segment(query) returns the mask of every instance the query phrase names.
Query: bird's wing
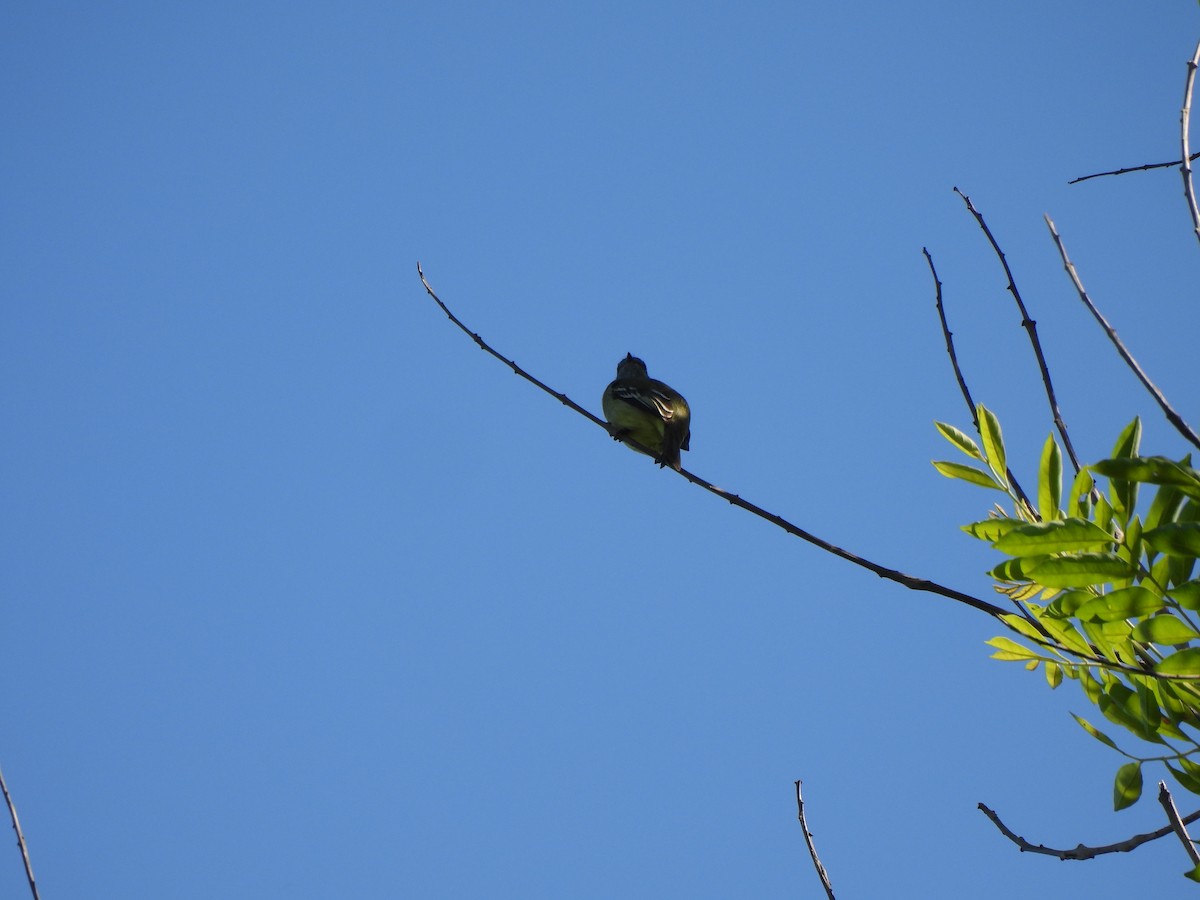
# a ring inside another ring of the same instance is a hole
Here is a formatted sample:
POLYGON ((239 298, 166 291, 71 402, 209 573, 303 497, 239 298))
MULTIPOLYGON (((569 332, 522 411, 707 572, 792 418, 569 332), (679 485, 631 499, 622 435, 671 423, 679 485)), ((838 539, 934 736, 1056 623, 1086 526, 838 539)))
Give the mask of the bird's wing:
POLYGON ((645 410, 660 417, 664 422, 670 422, 675 415, 675 408, 671 397, 658 390, 652 388, 627 385, 618 385, 613 388, 613 396, 622 401, 645 410))

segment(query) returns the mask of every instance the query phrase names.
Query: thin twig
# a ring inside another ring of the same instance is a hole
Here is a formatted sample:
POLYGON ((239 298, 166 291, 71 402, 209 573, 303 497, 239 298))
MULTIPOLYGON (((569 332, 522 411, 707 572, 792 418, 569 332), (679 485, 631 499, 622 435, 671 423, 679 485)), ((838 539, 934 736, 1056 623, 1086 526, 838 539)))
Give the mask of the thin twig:
POLYGON ((29 886, 34 900, 39 900, 39 893, 36 884, 24 836, 20 826, 18 816, 1 771, 0 774, 0 790, 3 794, 17 838, 17 842, 22 858, 29 886))
POLYGON ((1163 411, 1167 419, 1185 439, 1200 449, 1200 437, 1170 404, 1162 393, 1152 382, 1122 342, 1113 328, 1091 300, 1083 285, 1075 267, 1069 258, 1062 240, 1052 219, 1046 214, 1044 217, 1067 272, 1081 300, 1101 326, 1117 350, 1121 357, 1132 370, 1163 411))
POLYGON ((1186 829, 1184 820, 1181 819, 1165 782, 1159 781, 1158 799, 1164 810, 1170 823, 1170 829, 1173 830, 1185 848, 1194 866, 1200 866, 1200 854, 1186 829))
MULTIPOLYGON (((1016 844, 1021 851, 1053 856, 1061 860, 1087 860, 1101 855, 1134 850, 1139 846, 1172 833, 1173 827, 1169 825, 1154 832, 1136 835, 1126 840, 1108 845, 1092 847, 1079 844, 1076 848, 1060 850, 1040 845, 1035 845, 1017 835, 1002 822, 997 814, 983 803, 979 803, 978 807, 1009 840, 1016 844)), ((1182 820, 1186 824, 1200 818, 1200 811, 1196 811, 1182 820)))
POLYGON ((1031 319, 1018 290, 1006 258, 980 212, 974 207, 969 197, 954 186, 954 190, 964 201, 968 210, 976 219, 1001 263, 1008 281, 1008 289, 1017 304, 1022 317, 1021 325, 1026 329, 1035 353, 1055 425, 1063 441, 1064 446, 1076 474, 1080 469, 1080 465, 1067 431, 1066 425, 1061 416, 1047 364, 1038 336, 1035 321, 1031 319))
MULTIPOLYGON (((957 358, 952 333, 949 328, 944 308, 942 290, 943 286, 938 277, 930 252, 923 246, 922 251, 926 258, 935 284, 936 307, 940 321, 947 350, 961 392, 969 410, 976 433, 980 430, 977 408, 966 382, 957 358)), ((1020 500, 1035 520, 1040 520, 1040 516, 1021 487, 1011 469, 1006 467, 1006 477, 1020 500)))
MULTIPOLYGON (((1115 176, 1135 172, 1174 167, 1182 164, 1182 159, 1169 162, 1150 164, 1091 174, 1070 180, 1068 184, 1076 184, 1091 179, 1108 176, 1115 176)), ((1200 156, 1200 152, 1191 154, 1190 159, 1194 160, 1200 156)))
POLYGON ((798 779, 795 783, 798 817, 807 846, 814 865, 829 900, 835 900, 835 896, 826 871, 818 856, 813 839, 806 822, 801 791, 802 782, 798 779))
POLYGON ((1200 240, 1200 208, 1198 208, 1192 175, 1189 141, 1189 128, 1193 89, 1197 70, 1200 65, 1200 43, 1198 43, 1195 53, 1187 65, 1187 73, 1184 100, 1181 112, 1181 171, 1184 184, 1184 192, 1187 200, 1197 239, 1200 240))
MULTIPOLYGON (((984 600, 929 580, 912 576, 876 563, 835 545, 750 502, 711 483, 681 467, 677 472, 689 481, 734 505, 778 526, 786 532, 885 579, 898 583, 911 590, 932 593, 964 604, 997 618, 1009 614, 1005 609, 984 600)), ((606 422, 573 401, 563 393, 554 390, 524 370, 515 362, 497 352, 453 314, 428 283, 418 262, 418 274, 428 294, 458 328, 471 337, 480 348, 504 363, 523 378, 610 433, 606 422)), ((652 456, 654 452, 622 436, 621 440, 652 456)))

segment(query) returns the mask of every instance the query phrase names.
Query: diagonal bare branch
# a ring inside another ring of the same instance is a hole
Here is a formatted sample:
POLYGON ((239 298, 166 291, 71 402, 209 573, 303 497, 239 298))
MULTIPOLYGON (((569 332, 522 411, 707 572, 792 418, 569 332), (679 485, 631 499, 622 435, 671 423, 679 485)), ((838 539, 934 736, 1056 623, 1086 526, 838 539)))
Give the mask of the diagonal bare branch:
POLYGON ((1052 219, 1047 214, 1044 217, 1067 272, 1081 300, 1101 326, 1121 357, 1131 369, 1161 408, 1169 422, 1178 430, 1181 435, 1196 447, 1200 448, 1200 437, 1171 405, 1163 394, 1153 383, 1119 338, 1116 332, 1091 300, 1083 285, 1075 267, 1069 258, 1063 242, 1052 219))
POLYGON ((22 858, 29 886, 34 900, 39 900, 39 893, 32 869, 27 847, 14 804, 12 800, 2 773, 0 771, 0 788, 9 812, 12 824, 17 837, 17 842, 22 858))
MULTIPOLYGON (((1144 844, 1170 834, 1175 829, 1170 825, 1153 832, 1136 835, 1126 840, 1107 845, 1091 847, 1080 844, 1076 848, 1062 850, 1034 844, 1019 836, 1006 826, 996 813, 984 804, 979 802, 978 807, 1008 839, 1018 846, 1021 851, 1053 856, 1061 860, 1087 860, 1102 855, 1120 852, 1129 852, 1144 844)), ((1196 811, 1182 820, 1186 824, 1200 818, 1200 811, 1196 811)))
POLYGON ((1160 804, 1166 813, 1170 826, 1169 830, 1175 833, 1183 845, 1191 860, 1194 867, 1200 867, 1200 854, 1185 827, 1186 823, 1181 819, 1165 782, 1160 781, 1158 785, 1159 789, 1158 798, 1160 804))
POLYGON ((1198 208, 1192 173, 1189 137, 1192 98, 1197 69, 1200 64, 1200 43, 1198 43, 1192 58, 1188 61, 1184 100, 1181 112, 1181 171, 1184 184, 1184 190, 1197 239, 1200 240, 1200 208, 1198 208))
POLYGON ((954 191, 963 199, 969 212, 974 216, 991 245, 1003 268, 1008 281, 1008 289, 1016 302, 1022 318, 1021 324, 1027 331, 1037 360, 1054 423, 1062 439, 1064 447, 1076 473, 1080 470, 1080 465, 1060 412, 1048 367, 1036 329, 1036 321, 1031 319, 1015 283, 1011 270, 1003 253, 981 213, 976 209, 968 196, 955 187, 954 191))
POLYGON ((795 784, 798 819, 800 823, 806 844, 818 875, 829 900, 835 900, 835 896, 827 873, 817 854, 813 838, 807 824, 804 812, 804 806, 801 794, 802 781, 796 780, 795 784))
MULTIPOLYGON (((788 533, 842 559, 914 591, 933 593, 966 605, 998 618, 1009 613, 1002 608, 976 597, 929 580, 909 575, 868 560, 802 529, 780 516, 770 512, 684 469, 677 472, 692 483, 738 507, 776 525, 788 533)), ((417 271, 425 290, 455 325, 474 340, 479 347, 508 366, 517 374, 608 432, 609 428, 606 422, 582 407, 561 392, 556 391, 521 368, 516 362, 501 355, 456 317, 431 288, 418 262, 417 271)), ((621 441, 631 444, 651 456, 652 451, 622 436, 621 441)))

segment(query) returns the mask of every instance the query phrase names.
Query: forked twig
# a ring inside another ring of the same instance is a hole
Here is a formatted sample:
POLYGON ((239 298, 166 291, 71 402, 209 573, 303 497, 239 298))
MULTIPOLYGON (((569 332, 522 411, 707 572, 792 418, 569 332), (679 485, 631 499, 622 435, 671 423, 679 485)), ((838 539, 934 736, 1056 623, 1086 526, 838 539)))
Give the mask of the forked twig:
POLYGON ((798 779, 795 784, 798 818, 801 826, 805 841, 817 873, 820 879, 829 900, 835 900, 835 896, 826 871, 818 856, 812 836, 806 822, 801 791, 802 782, 798 779))
POLYGON ((17 842, 22 858, 29 886, 34 900, 39 900, 39 893, 35 880, 25 840, 14 804, 12 800, 2 773, 0 771, 0 790, 3 794, 17 838, 17 842))
POLYGON ((1200 854, 1186 829, 1184 820, 1181 819, 1165 783, 1160 780, 1158 799, 1164 810, 1170 823, 1170 830, 1174 831, 1185 848, 1194 866, 1200 866, 1200 854))
POLYGON ((1161 408, 1168 420, 1186 440, 1200 449, 1200 437, 1170 404, 1162 393, 1149 378, 1122 342, 1113 328, 1091 300, 1083 285, 1075 267, 1069 258, 1062 240, 1052 219, 1047 214, 1044 217, 1067 272, 1081 300, 1101 326, 1121 357, 1131 369, 1161 408))
MULTIPOLYGON (((1175 160, 1170 162, 1150 164, 1091 174, 1073 179, 1068 182, 1069 185, 1100 177, 1123 175, 1129 173, 1164 168, 1171 168, 1182 164, 1183 160, 1175 160)), ((1190 159, 1194 160, 1200 157, 1200 152, 1191 154, 1190 159)))
POLYGON ((1198 208, 1192 174, 1189 140, 1190 118, 1193 91, 1197 69, 1200 64, 1200 43, 1198 43, 1194 54, 1187 64, 1187 74, 1184 99, 1181 114, 1181 146, 1182 154, 1181 171, 1184 184, 1184 192, 1187 200, 1197 239, 1200 240, 1200 208, 1198 208))
MULTIPOLYGON (((1174 829, 1171 824, 1153 832, 1136 835, 1124 841, 1102 846, 1091 847, 1080 844, 1075 848, 1059 850, 1041 845, 1036 845, 1017 835, 1003 823, 997 814, 983 803, 979 803, 978 807, 1008 839, 1018 846, 1020 851, 1053 856, 1061 860, 1087 860, 1102 855, 1120 852, 1129 852, 1144 844, 1172 833, 1174 829)), ((1187 823, 1200 819, 1200 811, 1196 811, 1180 821, 1187 823)))
POLYGON ((1055 426, 1062 438, 1064 447, 1076 473, 1080 471, 1080 465, 1060 412, 1049 371, 1036 329, 1036 321, 1031 319, 1018 290, 1006 258, 980 212, 974 207, 969 197, 954 186, 954 191, 963 199, 969 212, 974 216, 991 245, 1003 268, 1008 281, 1008 289, 1016 302, 1022 317, 1021 325, 1026 329, 1035 353, 1055 426))
MULTIPOLYGON (((969 410, 975 430, 979 434, 980 428, 976 404, 973 399, 958 361, 953 340, 953 335, 949 328, 943 302, 942 284, 939 278, 931 255, 927 248, 923 247, 922 251, 926 258, 935 284, 935 302, 948 354, 961 392, 969 410)), ((1038 513, 1029 500, 1010 468, 1006 468, 1006 475, 1017 496, 1035 520, 1040 520, 1038 513)))
MULTIPOLYGON (((998 618, 1009 613, 1002 608, 979 598, 929 580, 915 577, 873 562, 829 542, 756 505, 682 468, 677 472, 692 483, 738 507, 778 526, 786 532, 885 579, 902 585, 911 590, 931 593, 954 600, 998 618)), ((431 288, 418 262, 417 271, 425 290, 455 325, 474 340, 479 347, 511 368, 515 373, 610 433, 607 423, 576 403, 564 394, 551 388, 521 368, 516 362, 501 355, 456 317, 431 288)), ((623 437, 619 439, 653 456, 653 451, 623 437)))

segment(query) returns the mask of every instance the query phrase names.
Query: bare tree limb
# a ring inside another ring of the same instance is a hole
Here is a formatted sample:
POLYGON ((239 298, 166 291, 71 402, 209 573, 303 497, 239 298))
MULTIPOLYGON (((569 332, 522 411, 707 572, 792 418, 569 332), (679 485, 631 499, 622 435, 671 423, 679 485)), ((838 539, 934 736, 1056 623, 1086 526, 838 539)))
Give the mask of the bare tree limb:
MULTIPOLYGON (((1101 177, 1119 175, 1162 168, 1168 168, 1182 165, 1182 159, 1169 162, 1150 164, 1091 174, 1070 180, 1068 184, 1076 184, 1088 180, 1101 177)), ((1200 152, 1191 154, 1190 159, 1194 160, 1200 156, 1200 152)))
POLYGON ((806 822, 801 791, 802 782, 798 779, 795 784, 798 818, 801 826, 805 841, 817 873, 820 879, 829 900, 835 900, 835 896, 826 871, 818 856, 812 836, 806 822))
POLYGON ((1200 854, 1185 827, 1185 822, 1181 819, 1165 782, 1159 781, 1158 799, 1164 810, 1170 823, 1170 830, 1174 831, 1185 848, 1194 866, 1200 866, 1200 854))
MULTIPOLYGON (((942 290, 943 286, 938 277, 931 254, 923 246, 922 251, 925 256, 935 283, 936 309, 938 313, 947 350, 961 392, 968 407, 976 433, 980 431, 977 409, 958 361, 953 341, 953 335, 949 328, 944 308, 942 290)), ((1040 520, 1040 516, 1021 487, 1011 469, 1006 467, 1006 476, 1020 500, 1035 520, 1040 520)))
MULTIPOLYGON (((1129 852, 1144 844, 1172 833, 1173 827, 1169 825, 1153 832, 1136 835, 1126 840, 1108 845, 1091 847, 1080 844, 1075 848, 1059 850, 1041 845, 1034 845, 1016 834, 1004 824, 997 814, 983 803, 979 803, 978 807, 1008 839, 1018 846, 1021 852, 1028 852, 1052 856, 1062 860, 1087 860, 1102 855, 1120 852, 1129 852)), ((1187 823, 1200 819, 1200 811, 1196 811, 1180 821, 1187 823)))
POLYGON ((17 839, 17 843, 21 854, 29 886, 34 900, 39 900, 39 893, 36 884, 24 836, 20 826, 17 813, 1 771, 0 774, 0 790, 3 794, 17 839))
POLYGON ((1052 219, 1047 214, 1044 217, 1062 260, 1064 267, 1077 291, 1079 297, 1104 330, 1121 357, 1132 370, 1163 411, 1167 419, 1186 440, 1200 449, 1200 437, 1170 404, 1162 393, 1149 378, 1122 342, 1113 328, 1091 300, 1083 285, 1075 267, 1069 258, 1062 240, 1052 219))
MULTIPOLYGON (((833 544, 750 502, 684 469, 677 472, 689 481, 734 505, 778 526, 786 532, 885 579, 899 584, 911 590, 936 594, 969 606, 997 618, 1009 614, 1006 610, 992 603, 938 583, 906 574, 871 561, 833 544)), ((496 351, 454 315, 431 288, 418 262, 417 271, 425 290, 455 325, 474 340, 479 347, 511 368, 515 373, 611 434, 607 423, 572 400, 563 393, 554 390, 496 351)), ((653 452, 634 441, 621 437, 622 441, 636 447, 651 456, 653 452)))
POLYGON ((1187 65, 1187 74, 1184 99, 1181 114, 1181 171, 1184 184, 1184 192, 1187 200, 1197 239, 1200 240, 1200 208, 1198 208, 1192 173, 1189 141, 1190 117, 1193 91, 1197 69, 1200 64, 1200 44, 1198 42, 1196 50, 1187 65))
POLYGON ((974 207, 969 197, 955 187, 954 191, 963 199, 968 209, 977 221, 1002 265, 1008 281, 1008 289, 1016 302, 1022 317, 1021 325, 1026 329, 1035 353, 1055 425, 1062 439, 1064 447, 1071 461, 1074 471, 1078 473, 1080 465, 1060 412, 1049 371, 1036 329, 1036 322, 1031 319, 1018 290, 1006 258, 980 212, 974 207))

